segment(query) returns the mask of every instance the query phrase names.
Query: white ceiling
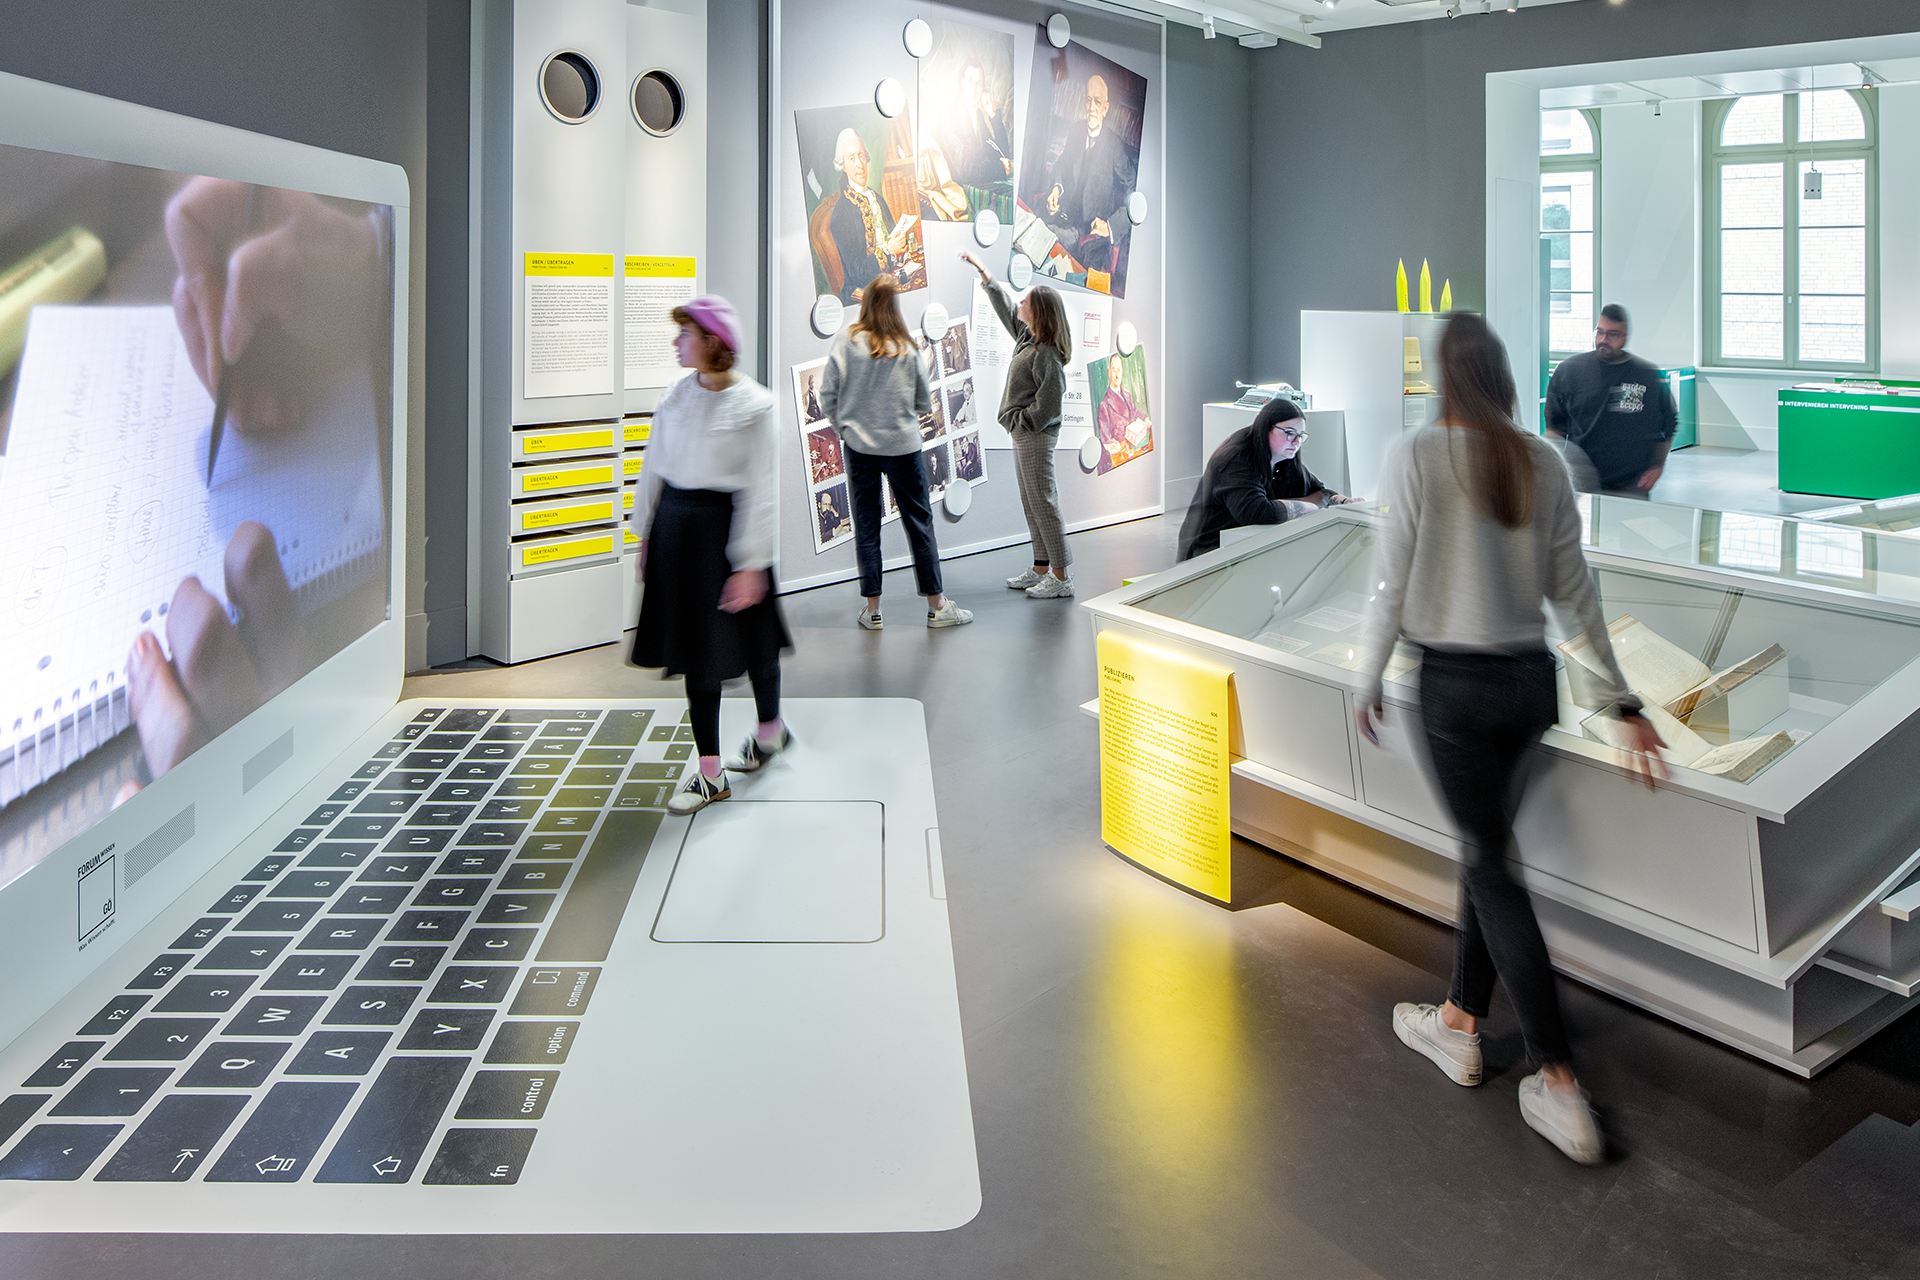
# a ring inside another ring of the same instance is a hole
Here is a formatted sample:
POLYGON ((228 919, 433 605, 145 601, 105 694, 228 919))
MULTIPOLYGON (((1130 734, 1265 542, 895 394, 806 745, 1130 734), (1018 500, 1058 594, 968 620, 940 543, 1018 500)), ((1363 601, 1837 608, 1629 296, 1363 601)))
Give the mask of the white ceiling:
POLYGON ((1575 2, 1571 0, 1492 0, 1491 12, 1483 12, 1485 0, 1339 0, 1331 9, 1318 0, 1082 0, 1094 6, 1151 13, 1188 26, 1202 27, 1210 17, 1220 38, 1239 38, 1241 43, 1255 47, 1272 46, 1278 39, 1317 47, 1321 35, 1380 25, 1446 18, 1450 10, 1458 14, 1454 21, 1487 22, 1508 18, 1507 5, 1513 3, 1520 8, 1575 2))

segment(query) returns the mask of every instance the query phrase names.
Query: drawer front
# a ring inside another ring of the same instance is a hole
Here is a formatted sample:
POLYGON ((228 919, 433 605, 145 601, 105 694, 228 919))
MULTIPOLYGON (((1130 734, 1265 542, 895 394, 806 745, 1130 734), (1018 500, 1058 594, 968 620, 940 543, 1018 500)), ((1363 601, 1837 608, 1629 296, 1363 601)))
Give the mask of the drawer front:
POLYGON ((620 542, 618 529, 606 529, 586 534, 574 534, 516 542, 511 547, 511 575, 518 576, 613 560, 619 555, 620 542))
POLYGON ((650 437, 651 417, 627 418, 622 423, 623 444, 627 447, 643 446, 650 437))
POLYGON ((510 529, 514 537, 536 534, 550 534, 577 527, 609 523, 616 519, 619 509, 619 498, 610 492, 584 497, 565 498, 560 500, 515 504, 511 510, 510 529))
POLYGON ((609 488, 618 483, 618 467, 613 458, 556 465, 514 467, 510 474, 510 495, 515 499, 545 497, 592 489, 609 488))
POLYGON ((580 424, 561 427, 513 431, 512 460, 516 462, 542 460, 609 452, 620 448, 618 428, 612 424, 580 424))
POLYGON ((623 479, 628 482, 635 481, 641 474, 644 468, 644 454, 638 453, 628 453, 621 460, 623 479))

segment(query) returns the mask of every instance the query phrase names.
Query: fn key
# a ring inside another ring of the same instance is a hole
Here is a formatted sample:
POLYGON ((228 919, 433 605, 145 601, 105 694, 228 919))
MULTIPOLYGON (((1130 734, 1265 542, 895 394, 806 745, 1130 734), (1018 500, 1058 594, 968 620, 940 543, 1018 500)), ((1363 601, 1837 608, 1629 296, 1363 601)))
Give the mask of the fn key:
POLYGON ((422 1181, 426 1185, 514 1185, 519 1178, 537 1131, 531 1128, 456 1129, 448 1130, 422 1181))

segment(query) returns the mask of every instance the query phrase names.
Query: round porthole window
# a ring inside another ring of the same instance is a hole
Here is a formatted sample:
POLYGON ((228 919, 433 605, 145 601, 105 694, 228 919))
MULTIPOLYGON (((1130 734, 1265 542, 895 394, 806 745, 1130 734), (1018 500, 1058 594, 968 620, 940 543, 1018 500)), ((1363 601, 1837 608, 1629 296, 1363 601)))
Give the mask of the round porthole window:
POLYGON ((656 69, 645 72, 635 79, 632 92, 632 109, 635 120, 643 130, 655 136, 666 136, 678 128, 684 119, 686 110, 685 94, 677 79, 664 70, 656 69))
POLYGON ((599 104, 601 93, 600 78, 592 63, 581 53, 570 51, 562 51, 551 56, 542 68, 540 84, 542 97, 547 109, 557 118, 566 123, 580 123, 590 116, 599 104))

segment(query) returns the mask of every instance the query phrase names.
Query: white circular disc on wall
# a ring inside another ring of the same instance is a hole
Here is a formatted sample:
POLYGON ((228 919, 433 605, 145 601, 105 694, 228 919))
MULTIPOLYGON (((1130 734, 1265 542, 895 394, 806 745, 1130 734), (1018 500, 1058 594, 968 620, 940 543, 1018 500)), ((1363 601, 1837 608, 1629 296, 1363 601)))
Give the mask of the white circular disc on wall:
POLYGON ((973 234, 977 244, 983 247, 990 247, 998 240, 1001 226, 997 213, 991 209, 982 209, 976 213, 973 219, 973 234))
POLYGON ((811 326, 816 335, 823 338, 830 337, 837 333, 844 323, 845 309, 837 297, 830 294, 821 294, 816 297, 810 316, 811 326))
POLYGON ((906 90, 900 81, 891 77, 879 81, 874 93, 874 101, 877 108, 884 117, 891 118, 898 116, 906 105, 906 90))
POLYGON ((971 484, 965 479, 957 476, 949 481, 944 493, 943 504, 948 515, 956 518, 962 516, 969 510, 971 501, 971 484))
POLYGON ((1138 345, 1137 330, 1131 321, 1123 321, 1116 328, 1116 345, 1120 354, 1124 356, 1130 356, 1138 345))
POLYGON ((1071 24, 1065 14, 1055 13, 1048 18, 1046 25, 1046 32, 1049 43, 1056 48, 1063 48, 1071 39, 1071 24))
POLYGON ((1136 226, 1142 224, 1146 220, 1148 213, 1148 202, 1144 193, 1137 190, 1129 194, 1126 203, 1126 211, 1130 222, 1136 226))
POLYGON ((1024 290, 1030 285, 1033 274, 1033 263, 1024 253, 1016 251, 1010 257, 1007 275, 1008 282, 1017 290, 1024 290))
POLYGON ((1081 446, 1079 452, 1081 467, 1087 471, 1094 471, 1097 467, 1101 452, 1101 443, 1097 434, 1088 437, 1081 446))
POLYGON ((932 50, 933 36, 930 24, 923 19, 916 17, 905 25, 903 33, 903 42, 907 52, 916 59, 923 58, 932 50))
POLYGON ((938 341, 945 333, 950 323, 950 318, 944 306, 938 303, 931 303, 923 311, 921 319, 921 329, 924 337, 929 341, 938 341))

